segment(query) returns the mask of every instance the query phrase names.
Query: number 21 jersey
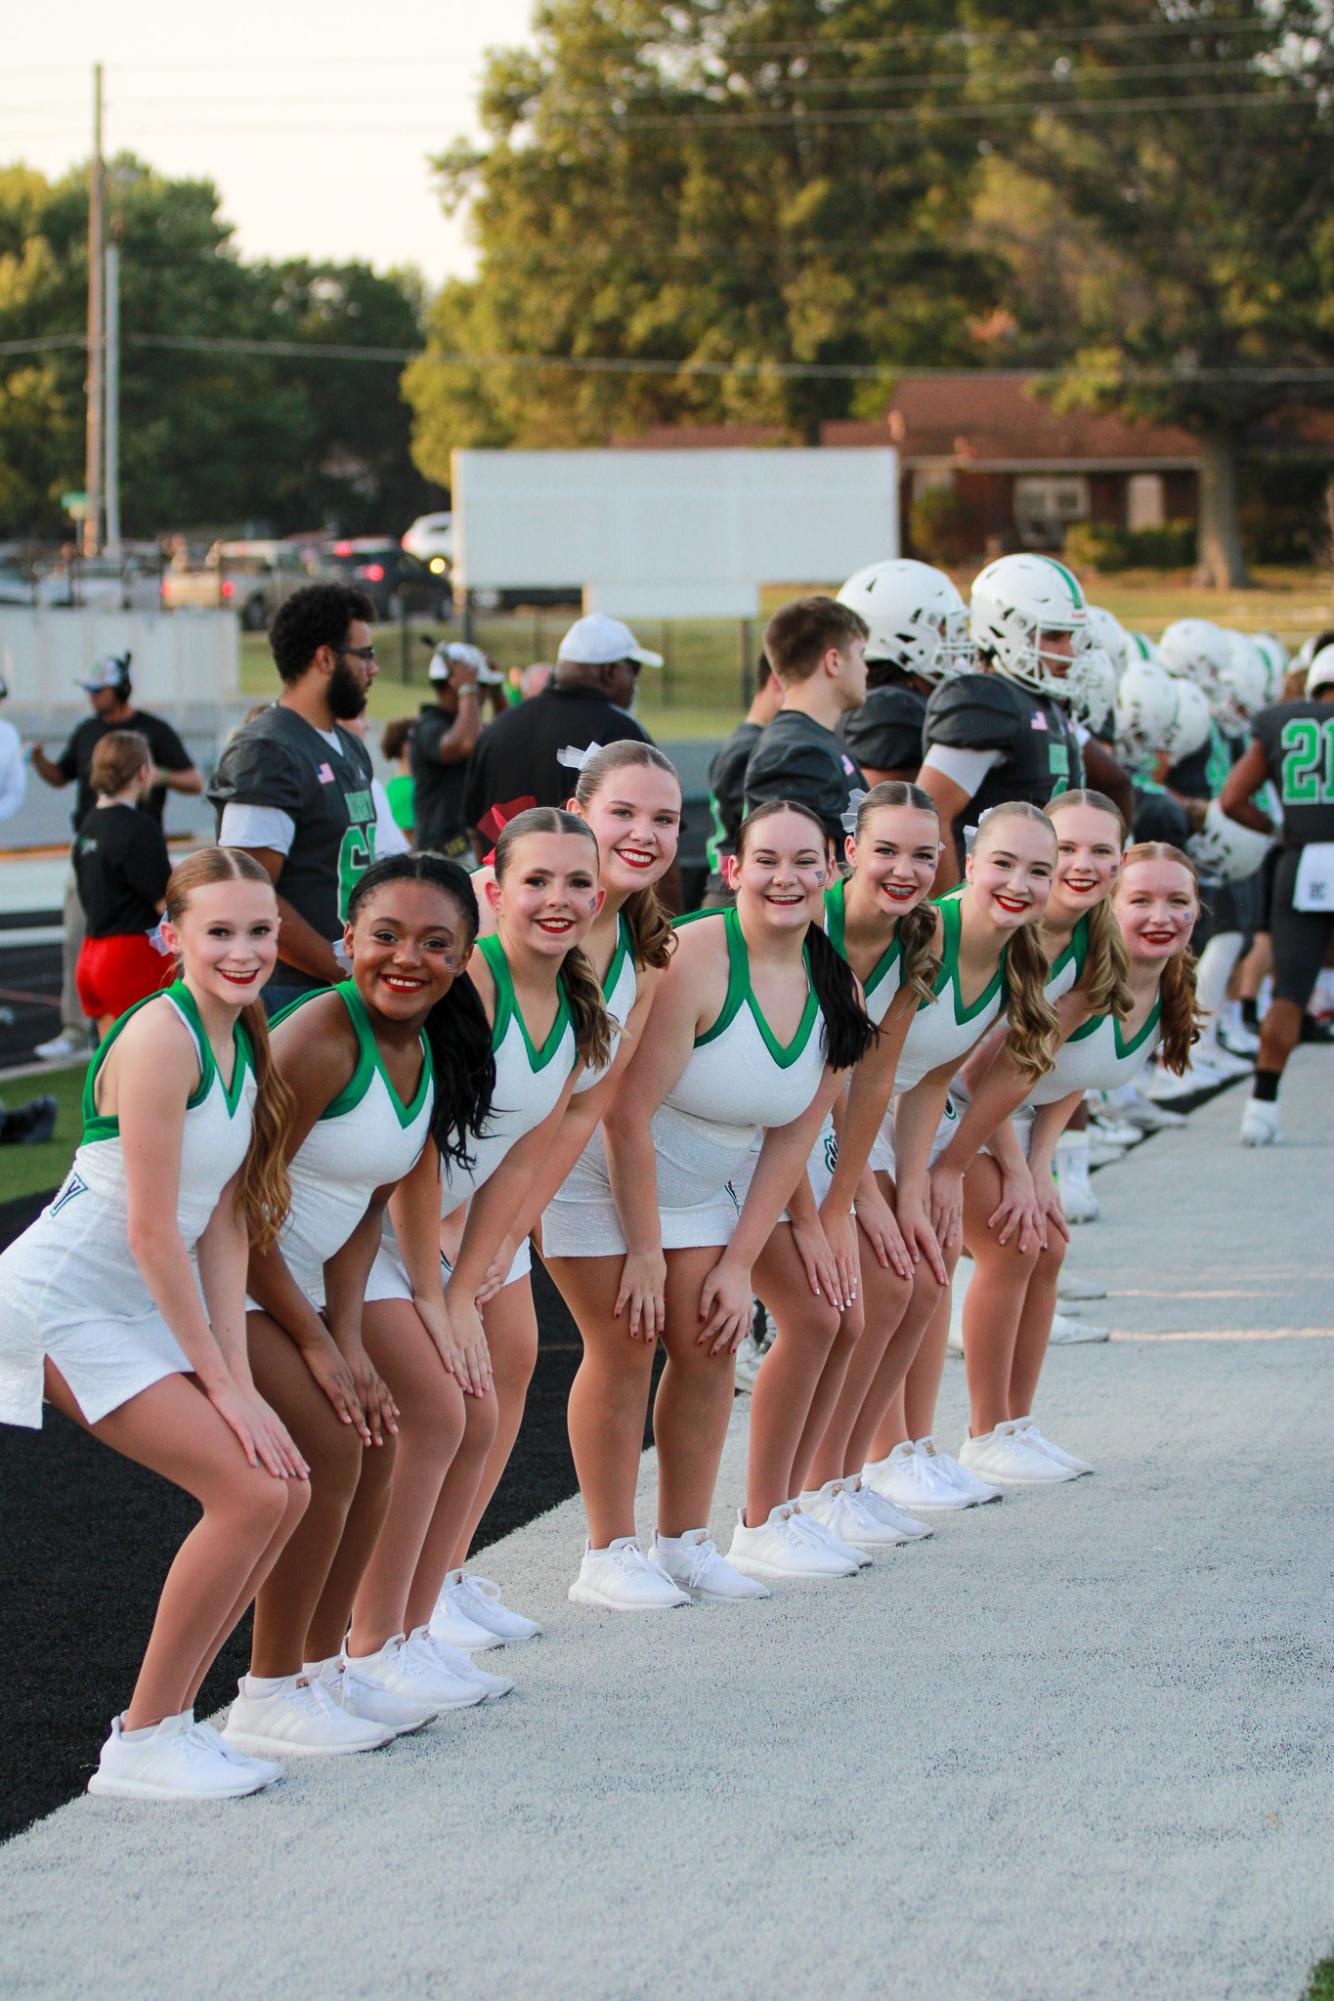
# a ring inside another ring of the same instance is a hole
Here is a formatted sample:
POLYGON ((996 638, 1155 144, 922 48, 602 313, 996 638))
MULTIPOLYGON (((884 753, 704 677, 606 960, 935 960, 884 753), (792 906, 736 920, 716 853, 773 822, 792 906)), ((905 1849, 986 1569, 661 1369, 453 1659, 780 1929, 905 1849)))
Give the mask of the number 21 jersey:
POLYGON ((1284 845, 1294 847, 1334 841, 1334 701, 1301 697, 1263 709, 1252 720, 1252 734, 1264 750, 1270 775, 1281 801, 1284 845))

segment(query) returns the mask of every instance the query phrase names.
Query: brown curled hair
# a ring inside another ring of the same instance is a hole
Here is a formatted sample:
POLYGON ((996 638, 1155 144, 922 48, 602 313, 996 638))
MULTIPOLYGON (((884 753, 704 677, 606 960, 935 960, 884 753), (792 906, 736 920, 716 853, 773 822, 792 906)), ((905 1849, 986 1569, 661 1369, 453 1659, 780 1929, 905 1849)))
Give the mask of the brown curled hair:
MULTIPOLYGON (((660 969, 666 966, 676 945, 676 934, 654 885, 632 892, 621 909, 630 934, 632 954, 637 966, 660 969)), ((633 767, 661 769, 671 775, 680 790, 680 778, 675 766, 656 746, 633 740, 616 741, 598 750, 580 769, 573 796, 581 808, 587 808, 613 771, 633 767)))
MULTIPOLYGON (((605 1008, 601 986, 590 960, 578 945, 566 952, 559 971, 572 1017, 577 1055, 589 1069, 602 1069, 610 1061, 616 1025, 605 1008)), ((596 879, 598 843, 587 821, 559 807, 533 807, 522 812, 506 823, 496 843, 493 866, 496 883, 502 883, 517 843, 529 835, 554 834, 576 834, 590 843, 594 852, 593 870, 596 879)))
MULTIPOLYGON (((1190 1051, 1199 1038, 1205 1014, 1197 1002, 1197 957, 1188 943, 1166 963, 1160 980, 1161 1026, 1159 1058, 1165 1068, 1179 1076, 1190 1066, 1190 1051)), ((1123 855, 1121 882, 1133 863, 1164 860, 1180 866, 1189 874, 1199 902, 1198 872, 1189 856, 1175 845, 1159 840, 1133 844, 1123 855)))
MULTIPOLYGON (((1130 991, 1128 953, 1108 895, 1088 913, 1088 951, 1080 983, 1093 1015, 1113 1014, 1124 1020, 1133 1011, 1133 998, 1130 991)), ((1124 849, 1128 833, 1121 811, 1107 795, 1091 788, 1076 788, 1055 796, 1044 810, 1054 822, 1061 811, 1072 805, 1087 807, 1111 818, 1118 828, 1118 846, 1124 849)))
MULTIPOLYGON (((1014 930, 1007 941, 1004 952, 1008 1051, 1018 1068, 1036 1081, 1050 1069, 1060 1040, 1060 1021, 1045 991, 1051 968, 1034 922, 1014 930)), ((1056 831, 1047 814, 1028 801, 1010 801, 999 804, 984 815, 974 848, 1004 820, 1017 818, 1047 827, 1056 848, 1056 831)))
POLYGON ((96 797, 113 797, 125 790, 131 782, 152 760, 150 745, 143 734, 133 729, 112 730, 100 738, 92 753, 89 772, 89 783, 96 797))
MULTIPOLYGON (((267 1017, 260 998, 244 1006, 240 1018, 251 1045, 257 1089, 252 1121, 252 1135, 238 1181, 236 1207, 252 1246, 262 1251, 272 1245, 290 1210, 291 1192, 285 1147, 295 1109, 295 1098, 271 1057, 267 1017)), ((228 880, 252 881, 273 888, 266 870, 248 854, 233 848, 214 846, 197 850, 174 868, 166 886, 164 916, 178 927, 194 891, 228 880)))
MULTIPOLYGON (((920 1003, 934 999, 934 985, 940 969, 940 955, 936 945, 937 908, 928 897, 897 921, 895 934, 900 947, 900 990, 908 989, 920 1003)), ((939 808, 932 796, 917 784, 900 780, 885 780, 864 794, 858 806, 854 836, 860 845, 870 816, 884 807, 907 807, 929 812, 939 821, 939 808)))

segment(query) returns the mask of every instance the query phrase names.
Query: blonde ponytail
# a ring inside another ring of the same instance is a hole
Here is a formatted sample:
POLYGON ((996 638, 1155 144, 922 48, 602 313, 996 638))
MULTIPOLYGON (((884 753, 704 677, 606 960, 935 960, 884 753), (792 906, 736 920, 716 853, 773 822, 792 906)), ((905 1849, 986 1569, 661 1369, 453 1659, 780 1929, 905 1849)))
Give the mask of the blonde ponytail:
POLYGON ((1028 924, 1015 931, 1006 944, 1004 963, 1008 1033, 1005 1046, 1018 1067, 1036 1081, 1051 1068, 1060 1038, 1060 1021, 1044 990, 1050 975, 1050 966, 1034 925, 1028 924))

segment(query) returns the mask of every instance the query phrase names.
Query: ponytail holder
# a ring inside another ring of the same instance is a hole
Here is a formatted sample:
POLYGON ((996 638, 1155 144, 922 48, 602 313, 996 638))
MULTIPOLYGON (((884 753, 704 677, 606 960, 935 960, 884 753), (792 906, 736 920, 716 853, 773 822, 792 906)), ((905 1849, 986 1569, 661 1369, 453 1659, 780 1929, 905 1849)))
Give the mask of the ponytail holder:
POLYGON ((868 795, 866 789, 854 789, 849 793, 847 807, 841 816, 841 823, 845 833, 850 836, 855 835, 857 821, 862 803, 868 795))
POLYGON ((972 853, 980 828, 980 823, 976 825, 964 825, 963 832, 966 856, 972 853))
POLYGON ((162 956, 171 956, 170 949, 165 941, 162 931, 162 920, 160 919, 157 925, 146 934, 149 944, 155 952, 162 956))
POLYGON ((555 753, 556 761, 559 765, 580 773, 587 763, 605 747, 595 741, 586 747, 566 746, 555 753))

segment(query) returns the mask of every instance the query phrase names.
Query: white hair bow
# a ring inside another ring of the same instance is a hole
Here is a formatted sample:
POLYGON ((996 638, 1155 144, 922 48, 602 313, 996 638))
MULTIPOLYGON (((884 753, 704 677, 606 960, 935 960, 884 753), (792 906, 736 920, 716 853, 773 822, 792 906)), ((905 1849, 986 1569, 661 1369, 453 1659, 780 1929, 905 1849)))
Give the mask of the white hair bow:
POLYGON ((841 823, 846 834, 855 836, 857 821, 862 803, 868 795, 866 789, 854 789, 849 794, 847 807, 841 817, 841 823))
POLYGON ((556 761, 560 765, 580 773, 586 764, 605 747, 595 741, 584 748, 573 746, 566 746, 556 752, 556 761))

